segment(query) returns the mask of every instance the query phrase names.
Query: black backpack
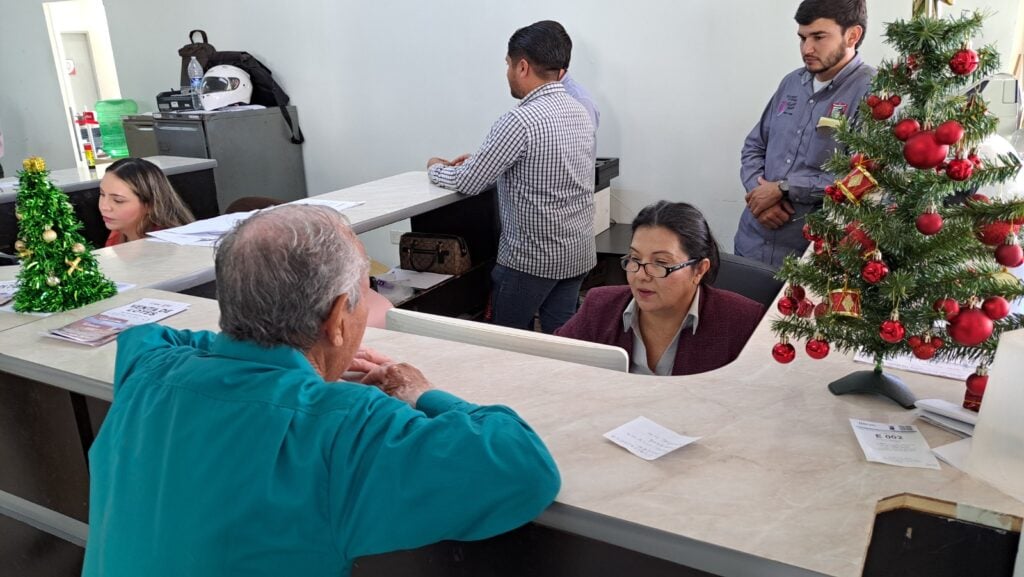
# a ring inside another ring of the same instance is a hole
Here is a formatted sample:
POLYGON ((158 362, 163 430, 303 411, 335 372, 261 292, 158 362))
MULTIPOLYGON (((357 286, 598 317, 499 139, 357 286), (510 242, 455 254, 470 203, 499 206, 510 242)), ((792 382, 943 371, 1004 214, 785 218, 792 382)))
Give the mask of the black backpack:
POLYGON ((304 140, 300 127, 294 124, 286 107, 290 99, 288 95, 273 78, 271 70, 248 52, 240 51, 217 51, 208 58, 209 67, 220 65, 229 65, 238 67, 248 73, 252 79, 253 88, 251 103, 270 107, 274 106, 279 107, 286 123, 291 131, 291 143, 302 144, 304 140))

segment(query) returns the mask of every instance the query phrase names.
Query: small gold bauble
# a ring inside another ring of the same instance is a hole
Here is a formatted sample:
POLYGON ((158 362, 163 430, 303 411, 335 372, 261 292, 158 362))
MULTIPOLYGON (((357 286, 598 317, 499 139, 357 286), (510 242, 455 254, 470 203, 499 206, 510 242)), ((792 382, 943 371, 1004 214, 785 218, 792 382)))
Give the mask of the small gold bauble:
POLYGON ((77 254, 81 254, 86 251, 86 247, 81 243, 75 243, 72 248, 73 253, 77 254))
POLYGON ((20 252, 25 250, 26 246, 26 244, 20 239, 15 242, 14 247, 16 251, 20 252))
POLYGON ((23 219, 23 215, 19 212, 15 212, 16 220, 20 221, 21 220, 23 219))
POLYGON ((42 237, 45 242, 50 243, 54 242, 57 238, 57 234, 53 229, 48 229, 43 232, 42 237))
POLYGON ((49 286, 54 287, 59 285, 61 280, 57 277, 52 275, 47 277, 46 282, 49 286))

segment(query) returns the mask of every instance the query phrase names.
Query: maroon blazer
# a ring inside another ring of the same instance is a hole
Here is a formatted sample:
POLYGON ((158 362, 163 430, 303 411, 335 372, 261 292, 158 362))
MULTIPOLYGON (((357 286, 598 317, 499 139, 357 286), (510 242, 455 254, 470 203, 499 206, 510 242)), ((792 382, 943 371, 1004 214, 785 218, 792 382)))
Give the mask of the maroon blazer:
MULTIPOLYGON (((700 291, 698 328, 695 335, 690 329, 681 331, 672 375, 696 374, 720 368, 736 359, 765 312, 764 306, 739 294, 703 285, 700 291)), ((591 288, 588 292, 582 307, 569 321, 554 333, 559 336, 622 347, 629 355, 632 364, 633 331, 623 331, 622 314, 632 298, 630 287, 623 285, 591 288)))

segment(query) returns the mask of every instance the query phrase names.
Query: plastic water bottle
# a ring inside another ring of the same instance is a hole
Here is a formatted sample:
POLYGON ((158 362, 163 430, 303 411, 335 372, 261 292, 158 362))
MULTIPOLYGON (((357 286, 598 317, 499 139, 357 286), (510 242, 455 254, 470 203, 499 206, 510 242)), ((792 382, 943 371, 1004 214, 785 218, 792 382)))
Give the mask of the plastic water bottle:
POLYGON ((192 56, 187 68, 187 72, 190 79, 190 88, 193 110, 202 110, 202 105, 200 94, 200 88, 203 76, 203 71, 202 67, 194 55, 192 56))

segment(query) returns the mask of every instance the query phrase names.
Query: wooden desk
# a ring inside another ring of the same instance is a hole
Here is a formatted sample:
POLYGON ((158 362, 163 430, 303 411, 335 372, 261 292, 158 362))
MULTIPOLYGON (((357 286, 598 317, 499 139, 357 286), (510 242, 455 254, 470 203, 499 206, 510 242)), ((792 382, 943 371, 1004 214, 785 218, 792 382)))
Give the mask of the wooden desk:
MULTIPOLYGON (((716 575, 799 576, 822 575, 859 576, 877 500, 906 491, 1022 516, 1024 504, 945 464, 940 471, 898 468, 866 462, 850 428, 848 418, 911 424, 915 416, 885 399, 859 396, 834 397, 825 389, 828 382, 862 366, 835 352, 822 362, 802 356, 788 366, 770 361, 770 313, 762 322, 741 356, 727 367, 702 375, 667 377, 628 375, 559 361, 369 328, 365 344, 420 367, 436 386, 478 403, 501 403, 514 407, 544 439, 559 464, 564 484, 555 504, 537 520, 537 524, 619 547, 619 554, 638 553, 716 575), (701 441, 653 462, 642 461, 602 438, 603 433, 641 415, 684 434, 703 437, 701 441)), ((44 387, 58 387, 109 399, 116 344, 93 349, 41 338, 40 331, 151 293, 139 290, 72 313, 65 313, 0 333, 0 370, 44 387)), ((962 396, 962 383, 904 372, 901 376, 917 395, 957 401, 962 396)), ((171 326, 208 329, 216 325, 215 303, 196 298, 190 312, 168 319, 171 326)), ((919 421, 918 425, 933 448, 955 440, 952 435, 919 421)), ((562 558, 560 571, 574 563, 562 558)))

